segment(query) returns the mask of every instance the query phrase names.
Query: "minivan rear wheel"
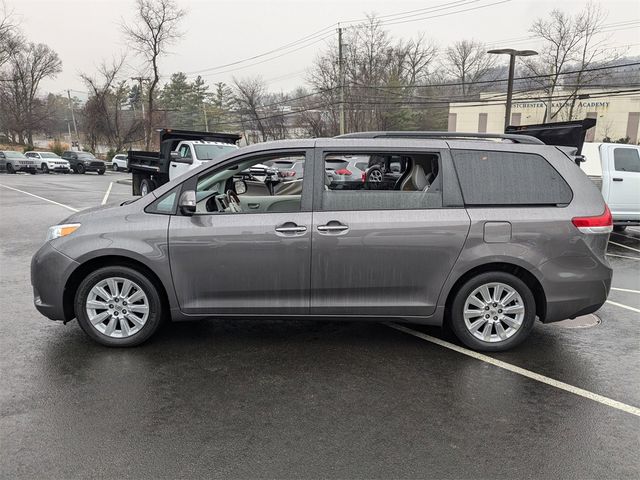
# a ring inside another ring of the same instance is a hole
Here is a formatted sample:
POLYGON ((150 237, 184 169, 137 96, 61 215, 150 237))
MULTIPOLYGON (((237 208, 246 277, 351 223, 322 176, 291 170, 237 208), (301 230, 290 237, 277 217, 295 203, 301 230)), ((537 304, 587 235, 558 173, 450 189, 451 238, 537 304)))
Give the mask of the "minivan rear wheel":
POLYGON ((80 284, 76 293, 74 306, 77 319, 84 332, 94 340, 106 346, 123 347, 135 346, 147 340, 158 328, 162 319, 162 303, 156 287, 146 276, 131 268, 122 266, 113 266, 98 269, 87 276, 80 284))
POLYGON ((450 318, 452 329, 459 340, 472 349, 484 351, 502 351, 516 346, 526 338, 532 329, 535 319, 535 299, 530 289, 522 280, 506 272, 488 272, 477 275, 465 282, 457 292, 451 305, 450 318))

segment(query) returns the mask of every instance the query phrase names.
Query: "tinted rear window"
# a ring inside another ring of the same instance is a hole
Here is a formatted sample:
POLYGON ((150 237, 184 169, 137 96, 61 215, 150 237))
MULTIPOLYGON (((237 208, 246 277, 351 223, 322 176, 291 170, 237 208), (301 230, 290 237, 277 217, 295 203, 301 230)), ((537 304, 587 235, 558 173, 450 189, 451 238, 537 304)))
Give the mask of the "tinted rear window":
POLYGON ((616 171, 635 172, 640 172, 640 156, 637 149, 633 148, 614 148, 614 162, 616 171))
POLYGON ((554 168, 541 156, 533 154, 494 151, 456 150, 452 153, 464 199, 466 205, 544 205, 569 204, 572 198, 572 192, 566 182, 554 168))

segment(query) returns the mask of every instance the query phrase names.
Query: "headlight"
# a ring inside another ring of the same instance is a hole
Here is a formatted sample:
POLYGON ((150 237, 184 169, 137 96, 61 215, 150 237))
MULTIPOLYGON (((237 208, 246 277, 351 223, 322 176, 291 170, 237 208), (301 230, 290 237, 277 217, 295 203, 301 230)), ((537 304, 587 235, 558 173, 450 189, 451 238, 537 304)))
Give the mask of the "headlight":
POLYGON ((87 160, 86 159, 83 163, 86 165, 90 165, 91 163, 91 161, 87 160))
POLYGON ((82 224, 77 223, 72 224, 66 224, 58 225, 50 227, 47 234, 46 241, 49 241, 57 238, 66 236, 71 234, 77 230, 82 224))

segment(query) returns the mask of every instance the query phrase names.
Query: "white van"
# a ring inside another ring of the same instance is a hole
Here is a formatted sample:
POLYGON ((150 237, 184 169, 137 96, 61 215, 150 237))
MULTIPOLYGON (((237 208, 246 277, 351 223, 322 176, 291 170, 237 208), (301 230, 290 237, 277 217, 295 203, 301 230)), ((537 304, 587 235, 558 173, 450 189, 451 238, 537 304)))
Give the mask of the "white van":
POLYGON ((586 160, 579 166, 599 188, 612 213, 614 221, 614 230, 622 231, 629 225, 640 225, 640 146, 614 143, 584 143, 581 154, 586 160))

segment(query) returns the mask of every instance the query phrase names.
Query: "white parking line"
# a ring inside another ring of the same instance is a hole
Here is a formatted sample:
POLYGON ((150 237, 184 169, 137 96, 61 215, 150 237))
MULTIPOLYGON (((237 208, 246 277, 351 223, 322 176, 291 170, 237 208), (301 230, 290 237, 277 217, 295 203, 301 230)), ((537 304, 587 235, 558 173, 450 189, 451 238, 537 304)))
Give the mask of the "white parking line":
POLYGON ((386 325, 397 330, 427 341, 470 357, 537 381, 594 401, 602 404, 622 411, 640 417, 640 408, 629 405, 557 380, 545 376, 488 356, 431 336, 395 323, 387 322, 386 325))
POLYGON ((640 294, 640 291, 638 290, 627 289, 623 288, 611 287, 611 290, 633 293, 640 294))
POLYGON ((606 253, 608 254, 605 255, 609 256, 623 258, 636 260, 640 260, 640 257, 635 257, 622 255, 606 253))
POLYGON ((614 245, 628 249, 636 252, 640 253, 640 249, 633 248, 626 245, 614 242, 610 240, 609 243, 614 245))
POLYGON ((105 205, 107 201, 111 191, 113 184, 113 182, 110 182, 109 186, 104 196, 101 204, 104 205, 105 205))
POLYGON ((640 309, 622 304, 620 303, 608 300, 606 300, 606 303, 622 308, 639 313, 640 313, 640 309))
POLYGON ((7 185, 0 184, 2 187, 22 193, 39 199, 48 202, 62 207, 74 212, 78 212, 80 210, 69 206, 49 199, 30 193, 22 190, 7 186, 7 185))

